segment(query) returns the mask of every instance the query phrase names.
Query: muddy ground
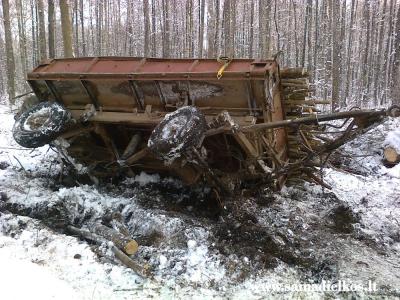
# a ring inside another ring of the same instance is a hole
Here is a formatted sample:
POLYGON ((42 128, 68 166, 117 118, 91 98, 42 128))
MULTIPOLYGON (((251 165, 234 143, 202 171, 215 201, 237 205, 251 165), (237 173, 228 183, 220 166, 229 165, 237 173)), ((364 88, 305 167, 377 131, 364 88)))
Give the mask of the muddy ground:
POLYGON ((341 156, 323 172, 325 180, 332 186, 332 191, 307 182, 285 187, 281 192, 273 192, 265 185, 249 186, 223 202, 223 209, 219 210, 207 187, 186 188, 178 180, 141 173, 119 182, 106 182, 99 186, 92 185, 82 177, 71 177, 65 170, 60 182, 60 169, 56 154, 44 147, 32 151, 18 150, 7 132, 7 125, 3 125, 1 136, 6 148, 0 149, 0 249, 20 249, 18 259, 43 262, 53 275, 67 282, 84 300, 94 295, 86 289, 103 276, 100 286, 96 288, 95 298, 125 299, 134 296, 172 298, 196 297, 203 298, 257 298, 280 296, 318 299, 357 296, 372 298, 383 296, 400 298, 400 170, 383 167, 381 160, 381 143, 386 133, 399 125, 395 120, 390 120, 342 149, 341 156), (107 225, 114 216, 120 217, 127 226, 130 233, 140 244, 139 252, 132 258, 143 266, 149 266, 155 279, 143 279, 119 264, 106 245, 96 246, 71 235, 66 229, 67 224, 85 228, 95 222, 107 225), (297 284, 329 282, 336 283, 341 280, 363 284, 370 280, 376 283, 377 291, 351 292, 305 292, 301 291, 281 292, 271 290, 270 284, 297 284), (85 286, 68 269, 89 270, 88 264, 98 264, 96 272, 86 271, 85 286), (85 248, 73 253, 61 252, 63 241, 74 246, 82 244, 85 248), (82 269, 74 265, 77 259, 71 261, 71 265, 59 263, 77 256, 82 269), (114 279, 105 269, 117 270, 119 275, 114 279), (45 251, 36 257, 35 247, 45 251))

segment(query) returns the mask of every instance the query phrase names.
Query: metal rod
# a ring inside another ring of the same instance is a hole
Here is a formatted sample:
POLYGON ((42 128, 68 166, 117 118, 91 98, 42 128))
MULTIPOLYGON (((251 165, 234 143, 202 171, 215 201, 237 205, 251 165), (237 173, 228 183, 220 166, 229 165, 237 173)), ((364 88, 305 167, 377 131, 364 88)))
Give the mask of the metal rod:
POLYGON ((158 92, 159 96, 161 102, 165 109, 166 102, 163 94, 159 83, 158 81, 154 81, 156 88, 158 92))
POLYGON ((95 107, 97 109, 99 109, 99 103, 96 97, 93 92, 92 92, 88 86, 88 83, 84 80, 80 80, 82 86, 88 95, 92 103, 95 107))
POLYGON ((384 109, 380 110, 369 110, 347 111, 328 114, 314 115, 312 116, 300 118, 279 121, 267 123, 263 123, 246 126, 239 129, 243 132, 248 132, 258 130, 269 129, 283 127, 288 127, 301 124, 318 124, 319 122, 350 118, 361 117, 369 117, 386 116, 388 112, 384 109))
MULTIPOLYGON (((262 123, 240 127, 239 130, 243 132, 252 132, 260 130, 279 128, 295 126, 302 124, 317 124, 320 122, 342 119, 354 118, 359 117, 371 117, 386 116, 389 112, 389 110, 382 109, 380 110, 366 110, 350 111, 340 112, 329 114, 315 115, 307 117, 286 120, 278 121, 274 122, 262 123)), ((227 133, 232 131, 231 127, 226 126, 213 129, 211 129, 206 132, 206 136, 215 135, 221 133, 227 133)))
POLYGON ((60 104, 64 104, 63 103, 62 99, 55 87, 52 81, 48 80, 45 80, 45 83, 47 87, 50 91, 54 97, 56 101, 60 103, 60 104))
POLYGON ((144 110, 143 105, 143 97, 139 94, 138 89, 136 83, 135 83, 131 80, 128 81, 128 82, 133 96, 140 110, 144 110))

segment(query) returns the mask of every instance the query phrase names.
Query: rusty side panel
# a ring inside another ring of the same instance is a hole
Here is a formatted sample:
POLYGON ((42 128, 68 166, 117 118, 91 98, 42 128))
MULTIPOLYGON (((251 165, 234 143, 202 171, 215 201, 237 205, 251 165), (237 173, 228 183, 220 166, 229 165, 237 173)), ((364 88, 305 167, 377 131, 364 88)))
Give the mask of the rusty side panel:
MULTIPOLYGON (((94 57, 92 58, 77 58, 53 59, 44 62, 27 75, 28 82, 37 96, 44 101, 51 100, 60 102, 77 115, 82 113, 90 103, 99 111, 92 121, 98 123, 119 124, 123 123, 132 127, 153 128, 166 113, 187 105, 193 105, 200 108, 208 120, 226 110, 241 125, 249 125, 259 123, 266 123, 284 119, 279 72, 279 66, 274 60, 233 59, 225 69, 221 78, 217 80, 217 74, 223 65, 215 59, 171 59, 120 57, 94 57)), ((248 134, 243 138, 249 140, 256 156, 263 156, 262 140, 266 139, 282 161, 287 161, 287 141, 286 132, 284 128, 264 131, 262 138, 254 134, 248 134)))
MULTIPOLYGON (((221 79, 217 80, 216 75, 222 64, 214 59, 169 59, 118 57, 96 57, 88 58, 54 59, 41 64, 28 75, 28 81, 40 98, 52 99, 62 102, 66 107, 83 108, 88 104, 92 103, 106 111, 113 111, 130 112, 134 110, 142 111, 150 104, 155 111, 170 111, 184 105, 193 105, 204 108, 209 107, 219 111, 234 109, 245 114, 255 115, 267 121, 261 112, 266 109, 266 102, 265 83, 278 68, 275 61, 269 60, 233 59, 225 70, 221 79)), ((279 110, 269 109, 269 122, 278 110, 275 118, 282 118, 279 110)))
MULTIPOLYGON (((147 58, 123 57, 96 57, 94 58, 76 58, 54 59, 43 63, 28 74, 28 79, 42 78, 45 79, 79 79, 84 77, 89 78, 107 78, 114 79, 138 76, 142 78, 146 77, 152 80, 173 77, 182 79, 190 77, 194 78, 215 77, 216 72, 221 68, 222 64, 214 59, 169 59, 147 58)), ((267 71, 277 64, 272 60, 234 59, 225 70, 223 76, 224 79, 237 77, 248 78, 264 77, 266 71, 267 71)))

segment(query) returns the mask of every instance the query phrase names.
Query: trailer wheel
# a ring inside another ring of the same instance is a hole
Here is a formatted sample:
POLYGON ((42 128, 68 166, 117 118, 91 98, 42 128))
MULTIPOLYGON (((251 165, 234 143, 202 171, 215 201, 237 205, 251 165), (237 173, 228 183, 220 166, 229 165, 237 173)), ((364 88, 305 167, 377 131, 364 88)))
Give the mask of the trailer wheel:
POLYGON ((13 128, 13 136, 16 142, 20 145, 27 148, 34 148, 42 146, 49 143, 62 133, 72 118, 71 115, 64 107, 57 103, 51 102, 41 102, 22 113, 16 121, 13 128))
POLYGON ((398 105, 391 105, 393 106, 389 107, 388 112, 388 116, 393 117, 399 117, 400 115, 400 106, 398 105))
POLYGON ((148 142, 148 146, 153 153, 158 157, 162 159, 167 163, 172 163, 174 159, 179 157, 187 150, 193 147, 198 148, 202 142, 207 126, 206 120, 202 112, 198 108, 191 106, 186 106, 166 115, 164 119, 156 126, 151 135, 148 142))

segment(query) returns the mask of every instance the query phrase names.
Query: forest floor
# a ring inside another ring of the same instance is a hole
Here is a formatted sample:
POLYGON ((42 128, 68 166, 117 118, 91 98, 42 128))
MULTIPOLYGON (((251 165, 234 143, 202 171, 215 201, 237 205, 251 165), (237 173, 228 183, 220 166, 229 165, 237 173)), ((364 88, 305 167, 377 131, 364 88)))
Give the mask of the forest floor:
POLYGON ((341 169, 327 168, 322 171, 326 182, 333 187, 329 190, 309 183, 284 188, 281 192, 275 193, 260 187, 257 193, 244 193, 225 202, 225 211, 217 217, 208 204, 207 190, 202 188, 190 189, 181 185, 178 180, 140 173, 117 184, 109 183, 97 187, 72 180, 66 176, 63 181, 59 181, 60 168, 56 153, 47 146, 35 149, 23 149, 12 140, 11 130, 14 120, 8 107, 0 105, 0 268, 1 297, 5 299, 123 299, 141 298, 211 299, 222 298, 238 299, 283 298, 331 299, 352 296, 365 296, 372 299, 381 296, 400 297, 400 165, 390 169, 381 164, 382 142, 389 131, 399 128, 400 121, 390 119, 342 148, 341 169), (65 224, 73 224, 79 227, 90 223, 104 221, 114 212, 119 213, 140 246, 133 259, 142 265, 148 265, 155 276, 151 279, 143 278, 116 262, 108 245, 96 247, 64 232, 65 224), (342 292, 317 290, 323 284, 334 289, 339 282, 345 288, 357 290, 342 292))

